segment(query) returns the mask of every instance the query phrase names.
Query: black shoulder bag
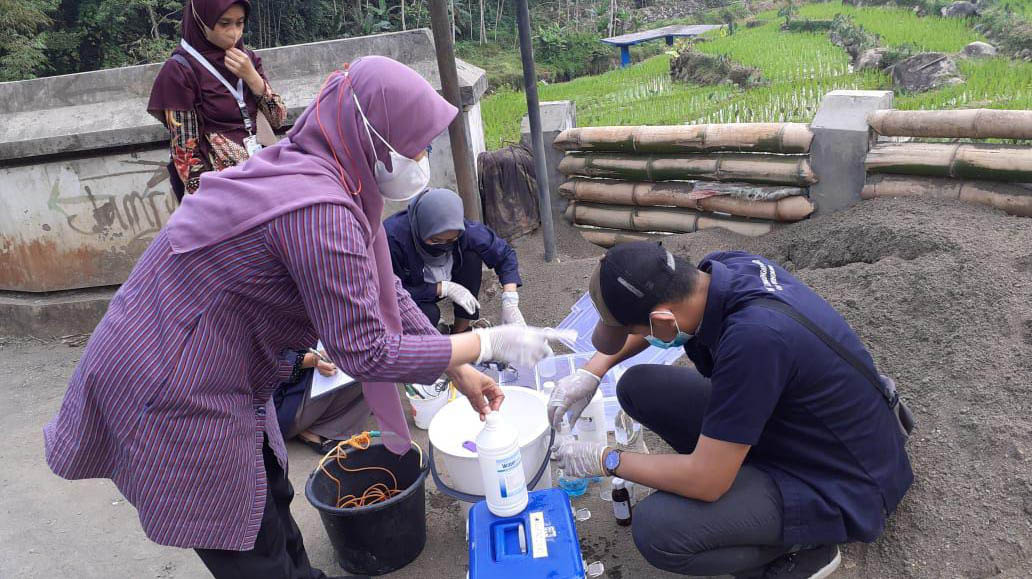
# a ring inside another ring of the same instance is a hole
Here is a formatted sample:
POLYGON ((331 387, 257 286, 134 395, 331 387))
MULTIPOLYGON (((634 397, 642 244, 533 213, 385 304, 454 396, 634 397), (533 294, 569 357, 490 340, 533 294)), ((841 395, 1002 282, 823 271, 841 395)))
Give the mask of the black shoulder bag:
POLYGON ((745 306, 756 306, 780 312, 794 320, 815 335, 844 360, 856 369, 870 384, 876 388, 885 400, 890 410, 896 418, 905 441, 915 427, 915 420, 910 410, 900 398, 893 381, 888 377, 881 375, 858 359, 809 319, 804 316, 789 304, 771 299, 762 298, 748 302, 745 306))

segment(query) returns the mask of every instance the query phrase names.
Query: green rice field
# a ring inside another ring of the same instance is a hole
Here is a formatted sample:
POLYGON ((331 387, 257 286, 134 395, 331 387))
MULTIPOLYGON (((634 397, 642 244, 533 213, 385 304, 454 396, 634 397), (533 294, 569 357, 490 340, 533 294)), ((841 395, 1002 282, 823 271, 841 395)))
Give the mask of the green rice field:
POLYGON ((867 30, 880 36, 884 45, 889 46, 911 45, 927 51, 944 52, 959 52, 965 45, 978 40, 985 40, 970 27, 969 23, 963 19, 934 17, 920 17, 907 8, 881 7, 857 7, 843 4, 839 1, 825 3, 804 5, 799 9, 799 17, 813 19, 832 19, 839 14, 847 15, 854 22, 867 30))
MULTIPOLYGON (((771 21, 754 29, 742 27, 732 36, 713 35, 707 42, 697 43, 699 50, 711 54, 724 54, 740 64, 759 68, 768 83, 744 90, 732 85, 698 86, 671 82, 669 74, 669 54, 657 56, 625 69, 539 87, 540 100, 571 100, 576 102, 578 126, 647 125, 711 122, 811 121, 825 93, 837 89, 891 89, 891 81, 885 74, 873 71, 853 72, 845 51, 831 43, 824 33, 789 33, 780 31, 781 22, 772 11, 759 16, 771 21)), ((1032 109, 1032 64, 999 58, 979 61, 961 61, 958 65, 967 80, 965 84, 917 95, 896 95, 898 108, 921 109, 975 107, 1032 109)), ((980 36, 959 20, 917 17, 908 11, 891 8, 857 8, 836 2, 801 7, 801 18, 832 18, 839 10, 881 37, 884 44, 892 46, 910 44, 924 50, 955 52, 980 36)), ((483 101, 482 108, 488 149, 494 149, 519 139, 519 122, 526 110, 524 93, 503 88, 483 101)))

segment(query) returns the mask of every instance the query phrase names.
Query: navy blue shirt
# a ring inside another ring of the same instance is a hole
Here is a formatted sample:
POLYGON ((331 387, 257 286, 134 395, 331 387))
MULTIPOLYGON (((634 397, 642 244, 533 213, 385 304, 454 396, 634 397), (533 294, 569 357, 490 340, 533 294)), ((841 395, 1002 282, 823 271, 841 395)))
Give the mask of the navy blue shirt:
POLYGON ((865 363, 873 365, 872 358, 848 324, 827 302, 773 261, 743 252, 716 252, 705 257, 698 267, 712 275, 704 315, 696 337, 684 347, 700 372, 711 379, 713 391, 701 433, 717 440, 752 445, 745 462, 769 473, 780 489, 784 505, 783 541, 787 545, 823 544, 873 540, 881 534, 887 516, 895 509, 912 482, 913 474, 896 419, 879 391, 815 335, 785 314, 760 307, 744 307, 751 299, 766 298, 788 303, 865 363))
MULTIPOLYGON (((438 300, 436 285, 424 281, 424 261, 416 249, 407 209, 393 215, 384 221, 394 271, 415 302, 432 302, 438 300)), ((464 220, 465 230, 460 236, 454 247, 453 272, 458 271, 463 261, 462 254, 469 249, 476 252, 487 266, 495 271, 502 285, 513 283, 518 286, 522 285, 518 270, 517 254, 508 243, 489 228, 481 223, 464 220)))

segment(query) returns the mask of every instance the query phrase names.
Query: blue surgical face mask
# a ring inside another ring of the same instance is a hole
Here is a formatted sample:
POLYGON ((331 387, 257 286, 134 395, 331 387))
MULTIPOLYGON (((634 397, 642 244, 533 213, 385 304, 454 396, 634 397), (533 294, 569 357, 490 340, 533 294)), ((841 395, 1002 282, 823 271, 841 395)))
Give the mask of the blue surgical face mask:
POLYGON ((660 340, 654 336, 654 330, 652 326, 652 316, 657 313, 664 313, 674 315, 668 310, 658 310, 650 313, 650 334, 643 338, 652 346, 663 349, 681 347, 696 336, 691 333, 681 331, 675 318, 674 322, 677 333, 673 339, 669 341, 660 340))

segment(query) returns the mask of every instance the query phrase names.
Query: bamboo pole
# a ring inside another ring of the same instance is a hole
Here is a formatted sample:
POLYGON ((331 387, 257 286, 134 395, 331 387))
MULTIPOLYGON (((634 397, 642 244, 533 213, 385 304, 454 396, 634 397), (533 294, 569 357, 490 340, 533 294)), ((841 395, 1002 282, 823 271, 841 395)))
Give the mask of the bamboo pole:
POLYGON ((868 122, 877 133, 887 136, 984 139, 989 138, 1012 139, 1032 139, 1032 111, 1021 110, 962 109, 958 110, 919 111, 881 110, 868 114, 868 122))
POLYGON ((953 143, 918 143, 913 142, 875 145, 864 160, 868 173, 887 173, 926 176, 1025 182, 1032 181, 1032 147, 988 144, 953 143))
POLYGON ((861 194, 862 199, 872 199, 877 197, 908 196, 954 199, 991 206, 1017 216, 1032 217, 1032 183, 1004 183, 989 181, 959 180, 942 178, 886 175, 871 175, 861 194))
POLYGON ((657 241, 667 236, 660 234, 649 234, 622 230, 601 228, 578 228, 583 238, 594 244, 607 249, 617 244, 622 243, 644 241, 657 241))
POLYGON ((604 228, 648 232, 691 233, 696 231, 719 227, 747 236, 757 236, 769 233, 772 229, 772 223, 765 221, 752 221, 730 218, 707 216, 691 210, 676 208, 636 207, 590 204, 572 201, 567 208, 565 217, 575 225, 590 225, 604 228))
POLYGON ((592 153, 567 153, 560 163, 559 171, 566 175, 577 175, 600 178, 611 178, 638 181, 671 181, 696 179, 722 181, 742 181, 752 183, 769 183, 802 186, 817 182, 807 156, 784 156, 768 154, 740 154, 730 153, 702 155, 664 156, 637 156, 620 154, 592 153))
POLYGON ((571 128, 560 133, 553 143, 559 150, 603 151, 633 153, 663 153, 667 154, 726 151, 741 152, 808 153, 813 136, 807 124, 799 123, 737 123, 729 124, 674 125, 670 126, 618 126, 571 128))
POLYGON ((681 182, 649 183, 576 178, 561 184, 560 191, 565 197, 579 201, 607 204, 647 206, 669 206, 786 222, 798 221, 810 215, 815 207, 805 195, 805 189, 796 187, 774 187, 735 183, 681 182), (773 196, 779 193, 789 193, 779 199, 769 201, 748 199, 741 196, 761 199, 773 196), (734 192, 740 196, 730 197, 728 192, 734 192), (696 198, 699 194, 712 196, 696 198))

